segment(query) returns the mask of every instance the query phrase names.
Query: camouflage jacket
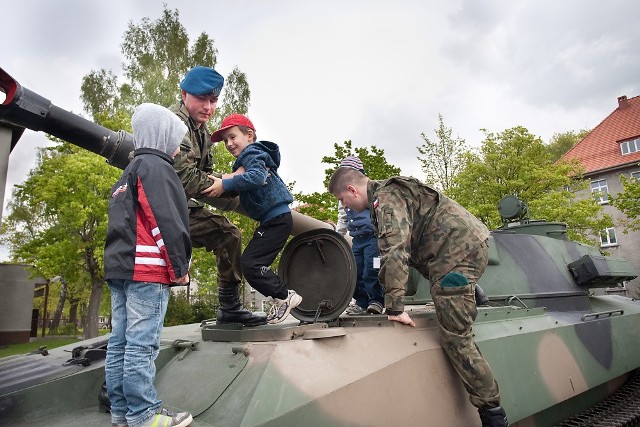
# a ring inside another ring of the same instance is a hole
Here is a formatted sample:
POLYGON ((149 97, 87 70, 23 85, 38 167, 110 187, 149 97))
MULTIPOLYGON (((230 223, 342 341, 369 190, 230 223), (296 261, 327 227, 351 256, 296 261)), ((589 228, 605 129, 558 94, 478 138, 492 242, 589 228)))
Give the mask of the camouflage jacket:
POLYGON ((214 183, 207 175, 221 176, 219 173, 214 173, 212 169, 212 158, 211 149, 213 144, 210 139, 211 135, 205 124, 197 128, 195 122, 190 118, 187 109, 181 101, 168 108, 173 112, 177 114, 187 126, 189 130, 183 139, 180 145, 180 151, 174 160, 174 168, 182 184, 186 194, 189 199, 188 207, 199 207, 204 205, 200 202, 194 199, 202 198, 201 191, 214 183))
POLYGON ((489 232, 484 224, 456 202, 413 178, 394 177, 383 181, 370 180, 367 188, 371 209, 372 222, 377 230, 381 261, 379 276, 380 280, 385 286, 385 304, 387 308, 396 311, 405 310, 402 301, 409 276, 409 266, 416 268, 421 274, 433 283, 454 268, 458 262, 474 251, 478 246, 488 238, 489 232))

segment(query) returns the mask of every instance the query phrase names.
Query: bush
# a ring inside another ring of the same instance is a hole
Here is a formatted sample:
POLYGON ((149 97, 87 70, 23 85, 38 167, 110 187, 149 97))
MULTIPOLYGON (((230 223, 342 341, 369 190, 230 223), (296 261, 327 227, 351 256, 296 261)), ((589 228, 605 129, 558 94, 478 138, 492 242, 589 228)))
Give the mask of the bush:
POLYGON ((186 291, 179 291, 178 293, 170 292, 169 300, 167 310, 164 321, 164 326, 173 326, 191 323, 194 322, 192 310, 187 298, 186 291))

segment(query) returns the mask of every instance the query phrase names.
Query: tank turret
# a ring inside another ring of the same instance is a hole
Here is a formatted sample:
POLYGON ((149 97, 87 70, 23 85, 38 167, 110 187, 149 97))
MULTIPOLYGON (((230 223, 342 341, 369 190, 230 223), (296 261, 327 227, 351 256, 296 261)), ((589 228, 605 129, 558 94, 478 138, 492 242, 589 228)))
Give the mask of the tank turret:
MULTIPOLYGON (((165 328, 157 362, 156 389, 165 406, 190 411, 196 426, 373 426, 393 424, 437 426, 480 426, 478 414, 440 345, 438 323, 429 292, 429 282, 412 268, 404 303, 416 324, 415 328, 389 321, 385 315, 350 315, 345 312, 355 289, 354 258, 347 241, 327 225, 311 219, 288 243, 281 256, 278 274, 305 299, 292 313, 296 317, 280 324, 249 327, 216 324, 215 319, 193 324, 165 328)), ((602 256, 597 248, 568 240, 564 224, 528 219, 526 203, 512 197, 499 203, 504 226, 492 231, 489 238, 489 264, 479 283, 486 295, 486 303, 479 305, 473 328, 476 343, 491 366, 500 387, 501 401, 512 426, 551 426, 634 425, 640 420, 639 397, 640 383, 640 301, 618 295, 595 295, 592 289, 621 284, 638 275, 625 260, 602 256)), ((103 391, 106 336, 43 352, 0 359, 0 420, 8 425, 53 426, 107 425, 110 420, 103 391)), ((61 133, 69 140, 78 136, 65 126, 75 122, 35 95, 24 96, 13 79, 2 72, 2 87, 8 97, 0 108, 0 126, 12 131, 11 144, 26 127, 61 133), (47 125, 52 110, 59 119, 56 126, 47 125)), ((89 144, 94 152, 111 153, 114 164, 129 150, 127 137, 119 138, 81 122, 98 133, 89 144)))

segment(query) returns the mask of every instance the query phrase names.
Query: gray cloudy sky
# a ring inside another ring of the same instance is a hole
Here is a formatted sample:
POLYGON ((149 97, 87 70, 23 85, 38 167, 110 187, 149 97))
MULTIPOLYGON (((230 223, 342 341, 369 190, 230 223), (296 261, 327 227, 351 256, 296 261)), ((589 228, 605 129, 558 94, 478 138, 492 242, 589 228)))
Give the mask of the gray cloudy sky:
MULTIPOLYGON (((225 76, 237 65, 247 76, 251 91, 249 115, 256 127, 259 138, 279 143, 282 154, 281 174, 286 181, 296 181, 296 191, 321 191, 325 165, 321 164, 321 156, 333 154, 333 144, 351 139, 356 147, 375 145, 385 150, 389 162, 401 168, 403 174, 422 177, 416 147, 422 144, 421 132, 433 139, 439 113, 456 136, 477 147, 484 135, 480 129, 496 132, 521 125, 547 142, 556 133, 594 127, 618 106, 616 97, 640 95, 640 33, 634 25, 640 15, 640 2, 633 0, 508 0, 492 1, 470 0, 321 0, 164 0, 171 10, 177 9, 192 41, 203 31, 213 38, 219 53, 217 69, 225 76)), ((28 0, 3 6, 3 44, 0 56, 0 66, 22 84, 60 107, 81 114, 80 79, 91 71, 105 68, 121 75, 120 43, 129 22, 137 24, 146 16, 155 21, 162 13, 162 1, 28 0)), ((23 181, 32 166, 36 147, 46 144, 45 134, 27 131, 10 157, 4 210, 14 185, 23 181)))

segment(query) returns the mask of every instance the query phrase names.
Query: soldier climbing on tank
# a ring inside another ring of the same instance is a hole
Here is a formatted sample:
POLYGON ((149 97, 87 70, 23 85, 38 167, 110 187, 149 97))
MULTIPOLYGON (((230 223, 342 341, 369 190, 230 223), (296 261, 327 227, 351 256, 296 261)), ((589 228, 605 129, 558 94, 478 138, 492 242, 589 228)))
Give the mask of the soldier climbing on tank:
POLYGON ((180 84, 181 92, 181 101, 169 108, 188 126, 189 130, 180 146, 180 152, 175 158, 174 167, 182 183, 188 198, 190 231, 193 247, 203 247, 216 255, 218 275, 218 293, 220 305, 217 315, 217 323, 240 323, 246 326, 254 326, 266 324, 266 316, 254 313, 244 307, 239 297, 238 288, 242 278, 240 266, 241 244, 241 237, 239 229, 223 216, 210 212, 199 199, 210 196, 214 181, 213 176, 221 177, 220 173, 212 172, 211 135, 206 125, 214 113, 224 80, 220 74, 210 67, 196 66, 189 70, 180 84))
POLYGON ((431 293, 438 321, 443 349, 462 380, 471 402, 478 409, 483 427, 499 427, 508 426, 506 414, 500 403, 499 389, 490 367, 479 351, 472 334, 472 324, 477 314, 475 287, 488 263, 488 229, 468 211, 452 200, 413 178, 395 177, 382 181, 375 181, 351 168, 338 168, 329 181, 329 191, 344 205, 359 212, 368 208, 377 231, 381 260, 379 275, 385 286, 385 308, 389 320, 416 326, 404 308, 403 299, 409 276, 409 265, 415 267, 431 284, 431 293))

